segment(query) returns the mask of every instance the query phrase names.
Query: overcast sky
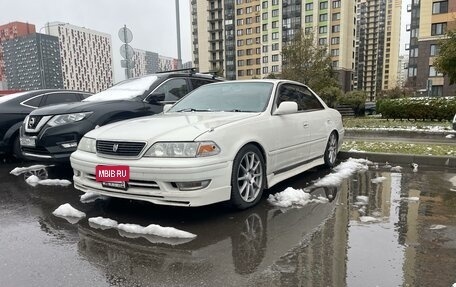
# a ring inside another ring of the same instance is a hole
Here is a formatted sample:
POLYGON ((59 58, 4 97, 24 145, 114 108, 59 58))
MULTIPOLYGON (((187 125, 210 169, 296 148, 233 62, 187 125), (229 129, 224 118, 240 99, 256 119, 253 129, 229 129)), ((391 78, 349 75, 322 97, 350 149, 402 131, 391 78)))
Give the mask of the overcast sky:
MULTIPOLYGON (((116 82, 124 79, 124 69, 120 68, 120 62, 121 58, 119 50, 122 43, 118 37, 118 30, 125 25, 133 32, 133 41, 129 44, 134 48, 156 52, 164 56, 177 58, 177 43, 175 9, 175 0, 127 0, 123 1, 115 0, 9 0, 2 2, 0 16, 0 25, 15 21, 27 22, 36 26, 37 33, 47 22, 60 21, 110 34, 112 39, 113 47, 114 74, 116 82)), ((191 37, 189 0, 179 0, 180 8, 182 55, 183 63, 191 60, 191 37)), ((43 34, 45 29, 41 29, 43 34)))

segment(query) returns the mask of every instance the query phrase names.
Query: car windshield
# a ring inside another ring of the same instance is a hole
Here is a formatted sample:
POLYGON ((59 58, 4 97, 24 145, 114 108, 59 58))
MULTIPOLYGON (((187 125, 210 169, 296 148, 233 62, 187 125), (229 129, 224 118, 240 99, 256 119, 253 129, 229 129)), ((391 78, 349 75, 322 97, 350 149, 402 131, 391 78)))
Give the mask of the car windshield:
POLYGON ((21 93, 16 93, 7 95, 0 97, 0 104, 16 98, 26 94, 29 92, 19 92, 21 93))
POLYGON ((99 93, 93 95, 83 100, 84 102, 97 101, 123 100, 129 100, 141 95, 150 88, 150 86, 159 78, 156 76, 148 76, 139 78, 127 80, 119 83, 114 86, 99 93))
POLYGON ((223 83, 211 84, 200 87, 185 97, 171 108, 169 112, 215 111, 238 112, 261 112, 265 110, 269 100, 273 86, 273 84, 268 82, 239 82, 233 81, 223 83))

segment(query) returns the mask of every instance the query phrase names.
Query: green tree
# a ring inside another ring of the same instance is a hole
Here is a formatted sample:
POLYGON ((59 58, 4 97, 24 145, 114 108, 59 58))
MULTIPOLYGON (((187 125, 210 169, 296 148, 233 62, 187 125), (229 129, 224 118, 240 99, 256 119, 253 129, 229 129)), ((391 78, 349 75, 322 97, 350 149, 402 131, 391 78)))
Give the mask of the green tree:
POLYGON ((446 38, 440 40, 439 44, 440 50, 439 55, 433 62, 438 72, 440 72, 448 76, 451 84, 456 83, 456 31, 449 31, 446 38))
POLYGON ((367 92, 363 91, 351 91, 349 92, 348 92, 344 95, 338 98, 338 103, 352 107, 356 116, 362 116, 364 115, 365 107, 365 103, 368 97, 368 96, 367 92))
POLYGON ((338 87, 337 75, 331 66, 332 62, 327 50, 327 46, 318 45, 314 40, 313 32, 307 35, 305 35, 301 29, 290 43, 286 44, 282 50, 283 64, 281 78, 292 80, 306 84, 318 93, 324 88, 334 86, 338 87))
POLYGON ((393 99, 411 97, 413 94, 414 93, 410 90, 412 89, 396 87, 394 88, 389 90, 385 90, 381 91, 377 94, 377 100, 386 99, 393 99))
POLYGON ((341 89, 337 87, 333 86, 331 87, 326 87, 322 89, 319 93, 319 95, 322 99, 328 106, 333 108, 336 107, 338 99, 343 96, 343 93, 341 89))

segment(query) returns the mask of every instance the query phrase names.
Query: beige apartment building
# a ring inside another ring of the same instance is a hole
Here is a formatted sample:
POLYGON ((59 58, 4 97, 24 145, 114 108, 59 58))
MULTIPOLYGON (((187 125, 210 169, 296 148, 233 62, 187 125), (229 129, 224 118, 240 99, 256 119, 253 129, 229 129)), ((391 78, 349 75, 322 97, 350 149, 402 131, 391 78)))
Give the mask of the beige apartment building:
POLYGON ((449 79, 436 71, 433 65, 433 61, 439 55, 439 48, 438 43, 440 39, 444 38, 448 30, 454 30, 456 27, 456 1, 452 0, 412 0, 412 3, 406 8, 411 14, 411 20, 410 24, 407 28, 410 32, 410 41, 408 46, 409 54, 409 60, 407 86, 413 88, 417 94, 433 96, 446 96, 453 95, 456 91, 456 85, 449 85, 449 79))
POLYGON ((356 2, 350 1, 330 0, 326 1, 316 0, 214 0, 204 1, 191 0, 193 62, 200 72, 217 71, 222 71, 227 79, 240 79, 263 78, 274 74, 281 73, 282 65, 281 51, 284 45, 292 39, 301 28, 306 33, 314 33, 317 44, 327 46, 332 59, 334 69, 339 72, 339 82, 345 91, 351 90, 355 63, 356 2))

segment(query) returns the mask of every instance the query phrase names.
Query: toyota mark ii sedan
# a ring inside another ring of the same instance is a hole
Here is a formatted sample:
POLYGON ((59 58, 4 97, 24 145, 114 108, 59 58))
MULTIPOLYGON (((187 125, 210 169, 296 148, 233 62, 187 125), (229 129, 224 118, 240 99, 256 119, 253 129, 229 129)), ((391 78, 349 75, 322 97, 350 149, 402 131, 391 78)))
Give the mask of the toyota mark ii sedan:
POLYGON ((91 131, 83 137, 76 150, 71 156, 71 164, 74 171, 74 186, 84 192, 91 192, 107 196, 152 202, 156 204, 183 206, 200 206, 228 200, 235 208, 244 209, 252 206, 260 201, 264 189, 272 187, 279 182, 319 165, 333 166, 344 135, 344 130, 340 113, 328 107, 311 89, 300 83, 284 80, 248 80, 215 83, 203 86, 192 92, 173 105, 166 105, 163 113, 107 125, 91 131), (117 169, 117 165, 127 167, 129 172, 128 181, 100 181, 101 176, 95 172, 101 167, 117 169))

